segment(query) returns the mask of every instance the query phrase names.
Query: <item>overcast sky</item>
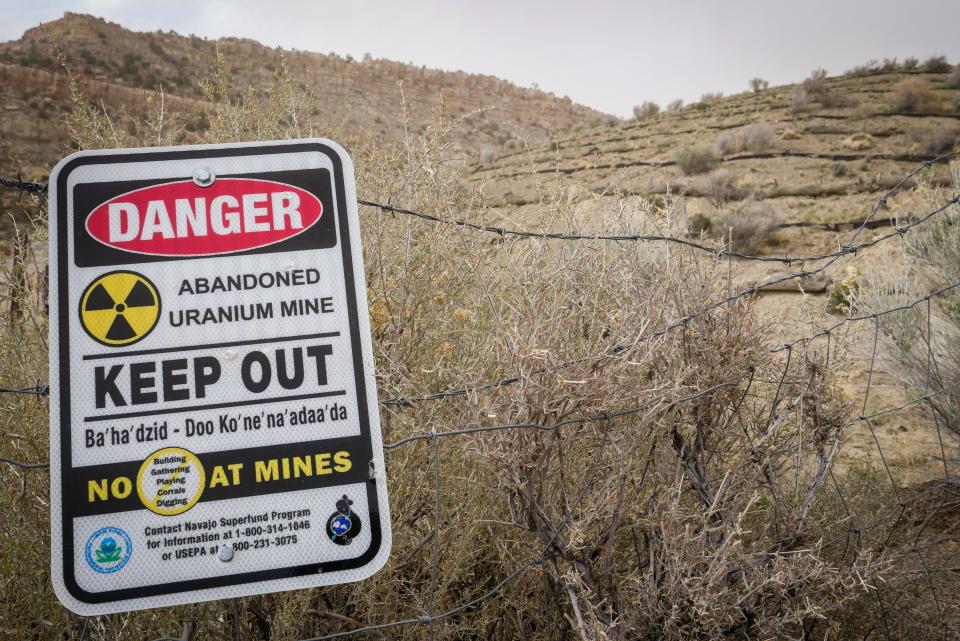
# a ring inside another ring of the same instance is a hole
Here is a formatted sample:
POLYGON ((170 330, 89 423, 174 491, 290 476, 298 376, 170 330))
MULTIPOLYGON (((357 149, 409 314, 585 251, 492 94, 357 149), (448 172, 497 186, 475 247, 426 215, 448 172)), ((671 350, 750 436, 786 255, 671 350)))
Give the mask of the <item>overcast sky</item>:
POLYGON ((90 13, 139 31, 169 30, 211 38, 230 36, 253 38, 267 45, 361 57, 365 54, 437 68, 491 74, 525 86, 533 85, 609 113, 628 116, 633 105, 648 99, 664 104, 677 97, 689 102, 710 91, 737 92, 745 89, 749 78, 759 75, 775 85, 802 80, 813 68, 824 67, 834 75, 872 58, 945 55, 953 62, 960 62, 960 0, 803 0, 790 3, 771 0, 501 0, 238 0, 0 0, 0 40, 16 39, 27 28, 59 17, 65 11, 90 13))

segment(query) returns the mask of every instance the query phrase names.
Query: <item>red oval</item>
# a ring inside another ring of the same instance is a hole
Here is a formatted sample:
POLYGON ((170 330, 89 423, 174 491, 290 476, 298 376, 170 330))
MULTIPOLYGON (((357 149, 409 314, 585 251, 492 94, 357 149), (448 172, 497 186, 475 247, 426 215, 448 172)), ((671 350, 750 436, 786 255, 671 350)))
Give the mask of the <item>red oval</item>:
POLYGON ((218 178, 211 186, 201 188, 191 180, 177 181, 138 189, 115 197, 97 206, 87 217, 85 227, 92 237, 103 244, 123 251, 160 256, 197 256, 226 254, 271 245, 303 233, 318 222, 324 209, 320 200, 310 192, 288 184, 265 180, 242 178, 218 178))

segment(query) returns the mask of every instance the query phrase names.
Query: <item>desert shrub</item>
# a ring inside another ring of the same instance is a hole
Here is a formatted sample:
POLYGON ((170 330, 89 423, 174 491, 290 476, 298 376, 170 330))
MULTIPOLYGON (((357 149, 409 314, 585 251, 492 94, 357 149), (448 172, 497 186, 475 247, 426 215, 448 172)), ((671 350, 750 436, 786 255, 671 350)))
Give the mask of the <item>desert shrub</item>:
POLYGON ((633 107, 633 114, 635 119, 642 120, 654 116, 660 112, 660 107, 657 103, 650 101, 645 101, 641 104, 633 107))
POLYGON ((725 242, 729 244, 731 250, 740 253, 753 254, 758 253, 774 239, 779 226, 779 219, 772 209, 763 201, 748 200, 741 203, 732 210, 721 216, 714 226, 715 231, 722 234, 725 242))
POLYGON ((708 234, 712 231, 713 222, 711 218, 704 214, 700 213, 695 213, 689 216, 687 226, 689 234, 698 235, 708 234))
POLYGON ((754 93, 759 93, 765 90, 769 87, 769 81, 758 77, 756 77, 749 80, 749 84, 750 90, 754 93))
POLYGON ((788 99, 788 105, 791 112, 796 115, 812 112, 815 107, 815 100, 813 96, 805 90, 801 88, 789 94, 788 99))
POLYGON ((715 144, 718 152, 722 155, 726 155, 743 151, 750 151, 757 152, 766 150, 772 145, 774 138, 774 131, 767 123, 751 123, 739 129, 725 132, 718 137, 715 144))
POLYGON ((676 112, 682 109, 684 105, 684 101, 681 99, 676 99, 667 104, 666 110, 669 112, 676 112))
MULTIPOLYGON (((877 270, 864 279, 852 302, 853 313, 869 313, 904 306, 904 310, 884 316, 879 326, 883 361, 914 392, 943 390, 931 397, 929 404, 941 425, 960 434, 960 389, 955 385, 960 378, 960 297, 954 289, 931 299, 930 306, 908 306, 923 293, 960 281, 960 209, 955 205, 904 237, 905 255, 886 269, 877 270), (931 367, 931 359, 935 359, 935 367, 931 367)), ((940 206, 953 195, 950 189, 936 188, 922 182, 917 193, 919 210, 930 210, 940 206)))
POLYGON ((849 94, 844 92, 835 92, 827 91, 819 95, 818 101, 823 107, 830 108, 847 108, 857 105, 857 100, 849 94))
POLYGON ((937 56, 932 56, 923 62, 921 69, 923 72, 932 73, 946 73, 950 71, 952 67, 945 57, 947 56, 939 55, 937 56))
POLYGON ((941 102, 939 97, 926 81, 916 78, 908 78, 899 82, 894 88, 891 100, 891 111, 898 113, 917 113, 937 110, 940 106, 941 102))
POLYGON ((712 172, 703 179, 700 187, 707 200, 718 210, 723 209, 731 201, 743 199, 746 195, 746 191, 738 185, 736 177, 729 172, 721 169, 712 172))
POLYGON ((827 84, 827 71, 821 67, 813 70, 810 74, 801 84, 801 88, 809 95, 817 98, 826 93, 828 89, 827 84))
POLYGON ((723 92, 707 92, 702 95, 699 102, 707 104, 710 103, 715 102, 723 98, 724 94, 723 92))
POLYGON ((960 63, 953 68, 953 69, 948 76, 945 82, 947 87, 953 89, 960 89, 960 63))
POLYGON ((701 174, 713 170, 719 163, 719 158, 713 148, 705 145, 696 145, 683 148, 676 153, 675 158, 676 164, 684 174, 689 175, 701 174))
POLYGON ((916 71, 919 67, 919 60, 915 57, 909 57, 904 59, 902 66, 903 71, 916 71))
POLYGON ((918 134, 915 135, 920 152, 926 155, 933 156, 937 156, 950 151, 955 147, 960 139, 960 129, 955 125, 941 125, 930 129, 921 130, 918 134))
POLYGON ((849 77, 863 77, 879 73, 882 69, 882 65, 876 59, 872 59, 845 72, 845 75, 849 77))
POLYGON ((882 62, 879 67, 880 71, 885 72, 893 72, 898 70, 900 66, 896 57, 891 58, 884 58, 882 62))
POLYGON ((835 177, 841 177, 847 175, 847 167, 846 163, 839 161, 831 163, 828 167, 830 174, 835 177))
POLYGON ((745 126, 740 132, 741 148, 744 150, 757 152, 766 150, 773 144, 774 136, 773 129, 768 125, 764 123, 752 123, 745 126))
POLYGON ((715 146, 718 153, 723 156, 738 152, 740 148, 740 142, 738 132, 734 130, 732 131, 727 131, 719 135, 715 142, 715 146))

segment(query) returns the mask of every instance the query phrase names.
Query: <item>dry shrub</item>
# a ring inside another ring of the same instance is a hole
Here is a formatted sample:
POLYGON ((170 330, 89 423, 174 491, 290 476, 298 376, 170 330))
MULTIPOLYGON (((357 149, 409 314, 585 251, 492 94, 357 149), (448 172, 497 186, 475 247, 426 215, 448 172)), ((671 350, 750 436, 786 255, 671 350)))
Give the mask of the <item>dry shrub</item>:
POLYGON ((650 101, 645 101, 639 105, 633 107, 633 115, 636 120, 641 120, 649 118, 659 113, 660 111, 660 107, 657 103, 650 101))
POLYGON ((960 89, 960 63, 953 68, 953 69, 948 76, 945 82, 947 88, 956 89, 960 89))
POLYGON ((953 125, 940 125, 930 129, 925 129, 921 130, 914 135, 919 151, 923 154, 931 156, 937 156, 950 151, 955 147, 960 139, 960 127, 953 125))
POLYGON ((724 92, 707 92, 702 95, 699 102, 708 104, 718 101, 724 97, 724 92))
POLYGON ((749 84, 750 90, 754 93, 759 93, 765 90, 769 87, 769 81, 758 77, 756 77, 749 80, 749 84))
POLYGON ((772 145, 774 138, 774 131, 767 123, 751 123, 739 129, 726 132, 717 138, 716 144, 717 150, 722 156, 743 151, 761 152, 767 149, 772 145))
POLYGON ((720 161, 719 157, 712 147, 704 145, 696 145, 683 148, 675 154, 675 160, 677 165, 685 175, 693 175, 705 173, 716 168, 720 161))
POLYGON ((815 107, 815 100, 813 96, 805 90, 801 88, 788 95, 788 105, 791 112, 797 115, 812 112, 815 107))
POLYGON ((774 133, 771 127, 764 123, 752 123, 744 127, 740 132, 741 149, 756 152, 767 150, 773 143, 774 137, 774 133))
POLYGON ((909 57, 904 59, 902 66, 904 71, 914 71, 918 69, 920 63, 918 58, 914 57, 909 57))
POLYGON ((736 177, 729 172, 721 169, 712 172, 701 181, 700 190, 717 211, 722 209, 731 201, 743 199, 747 192, 739 186, 736 177))
POLYGON ((681 99, 676 99, 669 102, 666 108, 666 111, 672 113, 680 111, 684 105, 684 101, 681 99))
POLYGON ((724 240, 729 246, 731 250, 740 253, 752 254, 760 252, 774 239, 779 225, 779 218, 771 208, 764 201, 747 200, 742 203, 722 217, 715 226, 716 231, 723 234, 724 240))
POLYGON ((891 100, 891 111, 898 113, 918 113, 936 111, 941 107, 941 99, 926 81, 919 78, 908 78, 901 81, 895 86, 891 100))
POLYGON ((828 92, 827 82, 828 72, 822 68, 818 68, 813 70, 809 76, 801 84, 801 89, 814 98, 819 98, 828 92))
MULTIPOLYGON (((960 390, 955 385, 960 379, 960 298, 954 290, 931 300, 929 327, 926 307, 916 306, 884 317, 880 327, 885 340, 882 344, 885 361, 914 390, 944 390, 929 401, 944 426, 960 434, 960 390), (934 332, 928 348, 927 338, 928 327, 934 332), (931 358, 936 358, 935 367, 931 367, 931 358)), ((853 299, 852 308, 856 313, 870 313, 912 303, 917 294, 960 281, 960 208, 955 204, 942 214, 906 237, 906 255, 896 268, 871 273, 853 299)), ((951 191, 921 183, 918 193, 921 209, 930 210, 940 206, 952 196, 951 191)), ((956 184, 958 173, 953 173, 956 184)))
POLYGON ((945 56, 941 55, 932 56, 923 62, 920 70, 927 73, 946 73, 950 71, 952 67, 945 56))

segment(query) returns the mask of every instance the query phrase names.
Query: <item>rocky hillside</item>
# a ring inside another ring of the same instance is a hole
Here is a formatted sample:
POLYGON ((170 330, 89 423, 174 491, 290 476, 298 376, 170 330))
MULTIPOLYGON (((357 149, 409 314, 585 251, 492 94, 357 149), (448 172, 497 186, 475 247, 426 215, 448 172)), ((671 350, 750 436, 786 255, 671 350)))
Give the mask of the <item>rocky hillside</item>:
MULTIPOLYGON (((920 162, 960 146, 960 67, 953 68, 941 59, 933 59, 924 64, 868 65, 836 78, 817 71, 801 83, 725 97, 716 97, 637 120, 582 129, 557 142, 537 148, 506 153, 490 162, 474 166, 470 178, 485 185, 483 191, 492 204, 513 206, 539 202, 540 194, 560 188, 568 194, 600 196, 685 194, 702 227, 736 215, 738 211, 760 204, 781 224, 846 221, 865 214, 864 206, 920 162)), ((946 171, 936 174, 945 181, 946 171)))
MULTIPOLYGON (((224 57, 226 68, 238 92, 250 87, 268 88, 281 61, 281 52, 250 40, 230 38, 215 41, 169 32, 139 33, 88 15, 68 13, 59 20, 28 30, 19 40, 0 44, 0 165, 4 169, 28 166, 40 174, 69 150, 69 139, 61 117, 70 110, 69 89, 56 58, 56 46, 64 53, 90 100, 103 102, 109 111, 135 116, 145 110, 147 97, 162 86, 170 109, 187 121, 186 142, 201 142, 205 124, 205 96, 198 81, 214 76, 218 50, 224 57)), ((345 135, 374 135, 384 140, 398 140, 403 134, 401 89, 415 130, 434 122, 441 108, 450 119, 480 110, 458 127, 455 143, 464 151, 486 158, 522 139, 541 143, 555 132, 583 125, 613 122, 617 119, 545 92, 523 88, 491 76, 434 70, 386 60, 363 59, 288 50, 284 55, 293 78, 313 96, 309 113, 313 125, 345 135)))

